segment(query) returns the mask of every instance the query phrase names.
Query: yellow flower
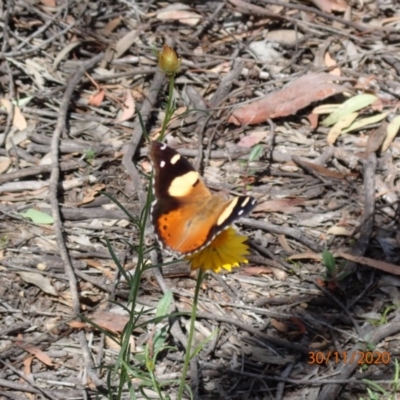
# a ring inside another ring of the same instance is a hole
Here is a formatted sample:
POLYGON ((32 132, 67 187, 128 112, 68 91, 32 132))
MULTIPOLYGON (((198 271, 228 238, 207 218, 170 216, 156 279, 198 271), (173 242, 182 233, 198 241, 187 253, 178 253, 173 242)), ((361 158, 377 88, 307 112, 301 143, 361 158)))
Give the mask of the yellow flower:
POLYGON ((158 63, 159 67, 162 71, 168 75, 172 75, 177 73, 180 67, 181 63, 181 59, 177 55, 174 49, 170 47, 165 43, 162 49, 158 54, 158 63))
POLYGON ((239 235, 231 226, 216 236, 212 242, 204 249, 192 255, 186 257, 187 260, 190 261, 192 270, 200 269, 203 271, 211 270, 218 273, 221 269, 231 271, 232 267, 238 267, 240 263, 248 263, 248 261, 245 257, 248 253, 248 246, 244 243, 248 237, 239 235))

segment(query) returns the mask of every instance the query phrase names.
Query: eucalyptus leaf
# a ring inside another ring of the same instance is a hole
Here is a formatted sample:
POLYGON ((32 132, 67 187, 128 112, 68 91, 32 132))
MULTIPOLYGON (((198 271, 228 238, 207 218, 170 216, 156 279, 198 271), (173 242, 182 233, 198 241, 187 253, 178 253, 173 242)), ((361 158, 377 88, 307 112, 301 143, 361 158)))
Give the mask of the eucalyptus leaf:
POLYGON ((388 112, 384 112, 379 114, 364 118, 358 120, 353 123, 347 128, 342 131, 342 133, 346 133, 363 128, 364 127, 378 122, 384 119, 388 114, 388 112))
POLYGON ((23 281, 34 285, 38 287, 44 292, 51 295, 55 296, 59 295, 55 289, 48 278, 44 276, 39 273, 31 272, 20 271, 18 273, 23 281))
POLYGON ((13 103, 14 104, 19 107, 21 108, 27 106, 34 97, 35 96, 29 96, 16 100, 14 100, 13 103))
POLYGON ((263 146, 259 144, 252 148, 249 157, 249 162, 256 161, 258 161, 261 157, 263 150, 263 146))
POLYGON ((322 105, 315 107, 312 111, 313 114, 328 114, 332 113, 340 107, 340 105, 338 104, 326 104, 322 105))
POLYGON ((332 113, 323 121, 320 123, 324 126, 330 126, 334 124, 349 114, 360 110, 368 106, 378 99, 378 97, 374 95, 370 94, 361 94, 351 98, 347 100, 343 103, 332 113))
POLYGON ((354 122, 358 115, 358 113, 351 113, 346 116, 334 124, 332 128, 330 128, 330 130, 327 136, 327 142, 330 144, 334 144, 338 137, 342 134, 344 129, 346 128, 354 122))
POLYGON ((34 223, 43 224, 53 224, 54 220, 52 216, 38 210, 34 209, 29 209, 23 213, 20 213, 20 215, 26 218, 31 219, 34 223))

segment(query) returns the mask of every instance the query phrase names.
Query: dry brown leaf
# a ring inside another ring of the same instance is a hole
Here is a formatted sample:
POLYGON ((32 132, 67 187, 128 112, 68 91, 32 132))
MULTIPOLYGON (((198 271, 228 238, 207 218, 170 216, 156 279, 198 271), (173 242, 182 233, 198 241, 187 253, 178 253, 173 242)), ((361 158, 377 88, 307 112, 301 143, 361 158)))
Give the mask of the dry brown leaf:
MULTIPOLYGON (((314 342, 309 344, 309 348, 314 350, 325 350, 328 344, 330 344, 331 343, 327 341, 329 340, 324 340, 321 342, 314 342)), ((319 337, 317 338, 322 339, 324 339, 319 336, 321 335, 318 335, 319 337)))
POLYGON ((179 3, 176 3, 169 6, 162 10, 157 13, 157 20, 173 20, 178 21, 183 24, 194 26, 198 24, 202 16, 186 9, 189 7, 179 3))
POLYGON ((24 348, 26 351, 36 356, 36 358, 42 362, 44 364, 48 366, 53 366, 53 364, 51 358, 44 352, 38 348, 33 346, 29 346, 24 348))
MULTIPOLYGON (((79 202, 73 204, 76 206, 78 206, 92 202, 96 197, 99 192, 103 190, 106 186, 105 184, 96 184, 92 186, 87 188, 86 192, 83 199, 79 202)), ((71 204, 66 202, 66 204, 72 205, 71 204)))
POLYGON ((105 311, 99 311, 94 314, 91 319, 92 321, 102 328, 103 328, 115 333, 119 333, 123 330, 129 319, 128 315, 123 315, 116 313, 105 311))
POLYGON ((329 74, 325 73, 310 73, 299 78, 293 81, 279 91, 271 93, 264 97, 251 103, 237 109, 233 112, 228 121, 236 125, 248 125, 261 123, 269 119, 293 115, 299 110, 309 105, 314 102, 319 101, 331 96, 348 90, 346 87, 332 82, 334 80, 346 80, 342 77, 336 78, 329 74))
POLYGON ((322 11, 327 13, 331 13, 332 11, 330 0, 311 0, 310 2, 312 3, 318 8, 322 11))
POLYGON ((242 266, 240 269, 240 273, 244 275, 251 276, 261 275, 264 274, 268 274, 272 273, 272 269, 268 267, 262 266, 255 267, 253 266, 242 266))
POLYGON ((349 8, 348 4, 346 0, 330 0, 332 11, 343 12, 347 11, 349 8))
POLYGON ((340 226, 333 226, 327 230, 327 234, 329 234, 337 236, 352 236, 354 232, 354 230, 350 230, 340 226))
MULTIPOLYGON (((26 393, 25 395, 27 396, 29 400, 36 400, 36 395, 32 393, 26 393)), ((20 379, 21 383, 25 382, 21 377, 20 379)))
POLYGON ((71 327, 77 329, 82 329, 86 328, 87 324, 83 322, 77 320, 73 320, 66 323, 71 327))
POLYGON ((240 139, 239 143, 238 141, 238 146, 244 147, 246 148, 250 148, 259 143, 267 136, 267 131, 261 130, 257 131, 253 131, 248 135, 240 139))
POLYGON ((337 67, 337 65, 336 61, 330 56, 329 52, 326 52, 324 58, 325 64, 328 68, 335 67, 337 68, 334 68, 329 71, 330 75, 339 76, 341 75, 341 71, 339 67, 337 67))
POLYGON ((110 20, 105 26, 102 31, 105 36, 109 35, 110 34, 121 24, 122 18, 119 16, 115 18, 110 20))
POLYGON ((309 259, 314 260, 318 262, 321 262, 322 260, 322 255, 317 253, 309 252, 303 252, 305 253, 300 253, 292 255, 287 258, 290 260, 298 260, 309 259))
POLYGON ((120 345, 114 340, 108 336, 105 337, 105 342, 106 348, 110 349, 116 352, 119 352, 121 349, 120 345))
POLYGON ((82 261, 86 262, 88 266, 95 268, 102 272, 102 274, 106 276, 107 278, 111 280, 114 279, 115 273, 112 271, 110 271, 109 267, 106 267, 102 265, 102 263, 96 260, 92 259, 82 259, 82 261))
POLYGON ((385 139, 382 145, 382 152, 388 151, 387 150, 399 131, 400 127, 400 116, 397 116, 388 124, 387 129, 387 134, 385 139))
POLYGON ((56 7, 57 3, 56 5, 56 0, 40 0, 40 2, 44 5, 48 7, 56 7))
POLYGON ((287 278, 287 273, 284 271, 280 269, 276 268, 272 268, 272 272, 274 276, 274 278, 278 280, 283 281, 287 278))
POLYGON ((322 11, 328 13, 332 13, 332 11, 343 12, 345 12, 348 6, 346 2, 343 0, 310 0, 311 4, 312 3, 322 11))
POLYGON ((152 169, 153 168, 151 163, 147 160, 143 160, 143 162, 141 164, 141 168, 143 168, 143 170, 147 173, 151 173, 152 169))
POLYGON ((271 318, 271 325, 280 332, 283 333, 284 333, 288 332, 289 328, 288 328, 287 324, 284 323, 273 318, 271 318))
POLYGON ((317 128, 318 124, 319 117, 318 114, 312 113, 310 113, 307 117, 310 123, 310 126, 313 130, 317 128))
POLYGON ((266 33, 263 37, 268 42, 274 41, 276 42, 283 43, 289 45, 293 43, 298 42, 303 39, 304 35, 300 32, 298 30, 290 29, 276 29, 270 31, 266 33))
MULTIPOLYGON (((381 98, 379 98, 373 102, 370 106, 372 110, 377 112, 382 113, 382 112, 384 108, 384 104, 381 98)), ((387 112, 386 114, 388 114, 387 112)))
POLYGON ((133 117, 135 112, 135 102, 134 100, 130 89, 127 89, 126 94, 126 98, 123 107, 122 112, 120 112, 117 118, 116 122, 122 122, 127 120, 133 117))
POLYGON ((278 241, 281 246, 285 251, 288 255, 289 254, 293 253, 293 249, 290 246, 285 235, 281 234, 279 235, 278 236, 278 241))
POLYGON ((14 104, 13 108, 11 102, 7 99, 0 99, 0 107, 4 107, 9 115, 13 110, 13 118, 12 123, 13 127, 14 127, 20 130, 23 130, 27 128, 27 124, 26 120, 21 111, 19 107, 15 105, 14 104))
MULTIPOLYGON (((106 347, 110 349, 111 349, 116 352, 119 352, 121 348, 116 341, 111 338, 108 336, 107 335, 105 339, 106 347)), ((135 337, 131 335, 130 337, 129 344, 131 352, 135 352, 136 350, 136 346, 135 337)))
POLYGON ((285 198, 287 199, 270 200, 257 204, 257 205, 253 212, 277 212, 292 213, 298 211, 297 206, 305 206, 305 200, 300 198, 285 198))
POLYGON ((220 74, 227 73, 231 70, 231 66, 232 66, 230 61, 226 61, 228 62, 223 62, 212 68, 207 71, 212 72, 216 74, 220 74))
POLYGON ((400 266, 386 262, 373 259, 361 256, 357 256, 346 253, 340 251, 335 253, 335 257, 340 257, 353 262, 366 265, 373 268, 377 269, 396 275, 400 275, 400 266))
POLYGON ((38 273, 22 271, 20 271, 16 273, 18 273, 23 281, 34 285, 41 289, 42 291, 46 293, 54 296, 58 296, 57 292, 52 285, 49 279, 46 277, 38 273))
POLYGON ((291 317, 290 320, 290 322, 294 324, 298 329, 298 332, 302 334, 306 333, 306 328, 302 321, 299 318, 295 317, 291 317))
POLYGON ((24 367, 23 370, 26 376, 29 376, 31 373, 32 372, 31 369, 32 362, 34 358, 34 356, 29 356, 31 357, 27 357, 23 362, 24 367))
POLYGON ((25 344, 21 335, 18 335, 18 340, 15 342, 17 346, 21 348, 27 352, 33 355, 44 364, 48 366, 53 366, 53 364, 51 358, 44 352, 38 348, 31 344, 25 344))
POLYGON ((358 89, 365 92, 366 91, 372 88, 370 87, 373 85, 374 85, 377 80, 377 77, 373 75, 368 75, 370 76, 360 76, 357 81, 354 85, 354 89, 356 90, 358 89))
POLYGON ((61 48, 60 52, 59 52, 54 60, 53 64, 53 68, 56 69, 57 69, 59 63, 65 58, 66 58, 69 53, 75 48, 81 44, 81 41, 77 40, 74 40, 65 46, 61 48))
POLYGON ((366 154, 370 154, 375 152, 380 148, 384 141, 387 135, 387 131, 388 123, 385 121, 383 121, 382 124, 369 135, 366 147, 366 154))
POLYGON ((120 39, 118 41, 115 46, 115 49, 114 58, 117 59, 122 55, 138 40, 139 34, 137 30, 132 30, 126 34, 120 39))
POLYGON ((315 174, 324 177, 331 179, 338 179, 342 180, 349 176, 353 176, 355 175, 351 173, 346 175, 341 173, 311 162, 303 160, 298 160, 301 162, 297 162, 297 158, 293 157, 293 161, 294 161, 300 166, 307 169, 314 171, 315 174))
POLYGON ((99 90, 99 91, 91 95, 88 101, 88 104, 96 107, 100 106, 104 99, 105 93, 106 92, 102 89, 99 90))
POLYGON ((7 171, 11 164, 11 162, 10 158, 2 156, 0 156, 0 174, 1 174, 7 171))

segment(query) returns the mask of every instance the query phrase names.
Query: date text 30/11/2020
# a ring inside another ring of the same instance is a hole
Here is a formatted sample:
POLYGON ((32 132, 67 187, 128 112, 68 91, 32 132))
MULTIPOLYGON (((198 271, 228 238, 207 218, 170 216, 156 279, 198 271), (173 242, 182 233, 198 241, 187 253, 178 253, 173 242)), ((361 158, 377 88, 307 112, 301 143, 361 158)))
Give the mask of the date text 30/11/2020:
POLYGON ((384 350, 383 352, 377 351, 362 351, 344 352, 330 351, 326 353, 320 352, 308 352, 308 364, 324 364, 330 361, 336 363, 356 363, 360 365, 366 364, 369 365, 386 365, 390 363, 391 359, 390 354, 384 350))

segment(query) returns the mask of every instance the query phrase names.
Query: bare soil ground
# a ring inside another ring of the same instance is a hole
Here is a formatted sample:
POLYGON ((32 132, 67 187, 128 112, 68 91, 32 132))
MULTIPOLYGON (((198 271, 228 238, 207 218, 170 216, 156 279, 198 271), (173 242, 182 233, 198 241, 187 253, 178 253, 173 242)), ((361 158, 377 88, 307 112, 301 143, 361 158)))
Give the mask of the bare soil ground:
MULTIPOLYGON (((135 269, 136 254, 126 243, 138 244, 138 230, 104 192, 116 198, 133 215, 139 215, 147 191, 151 169, 138 110, 152 139, 157 137, 162 123, 168 91, 167 79, 157 66, 157 52, 166 41, 176 49, 183 61, 174 89, 177 112, 168 127, 168 142, 197 166, 211 188, 234 193, 245 192, 258 199, 256 210, 237 225, 249 238, 251 253, 249 263, 229 274, 210 274, 201 289, 196 343, 216 333, 191 363, 190 384, 196 399, 339 399, 396 398, 395 363, 400 351, 400 250, 399 208, 400 142, 396 121, 400 92, 400 7, 397 1, 309 1, 241 0, 182 2, 7 0, 0 5, 0 399, 72 399, 105 398, 107 368, 115 362, 118 350, 103 332, 77 318, 79 313, 104 328, 120 333, 127 318, 111 301, 126 304, 129 288, 120 275, 105 241, 109 240, 126 272, 135 269), (363 94, 376 96, 373 102, 352 111, 351 120, 334 129, 323 121, 319 106, 344 104, 348 99, 363 94), (329 274, 320 254, 327 249, 337 263, 329 274), (349 132, 341 132, 355 121, 362 121, 349 132), (383 390, 369 386, 365 380, 377 383, 383 390), (266 97, 257 109, 252 101, 266 97), (47 222, 37 210, 51 217, 47 222)), ((155 307, 166 290, 173 290, 175 311, 190 311, 195 282, 185 263, 149 271, 142 279, 139 306, 155 307)), ((180 316, 166 339, 171 348, 158 356, 155 374, 163 383, 180 377, 188 319, 180 316)), ((148 329, 132 332, 132 347, 138 351, 152 340, 148 329)), ((166 384, 162 389, 174 399, 177 384, 166 384)), ((170 260, 166 254, 157 250, 151 260, 170 260)), ((154 235, 148 230, 146 246, 154 245, 154 235)))

